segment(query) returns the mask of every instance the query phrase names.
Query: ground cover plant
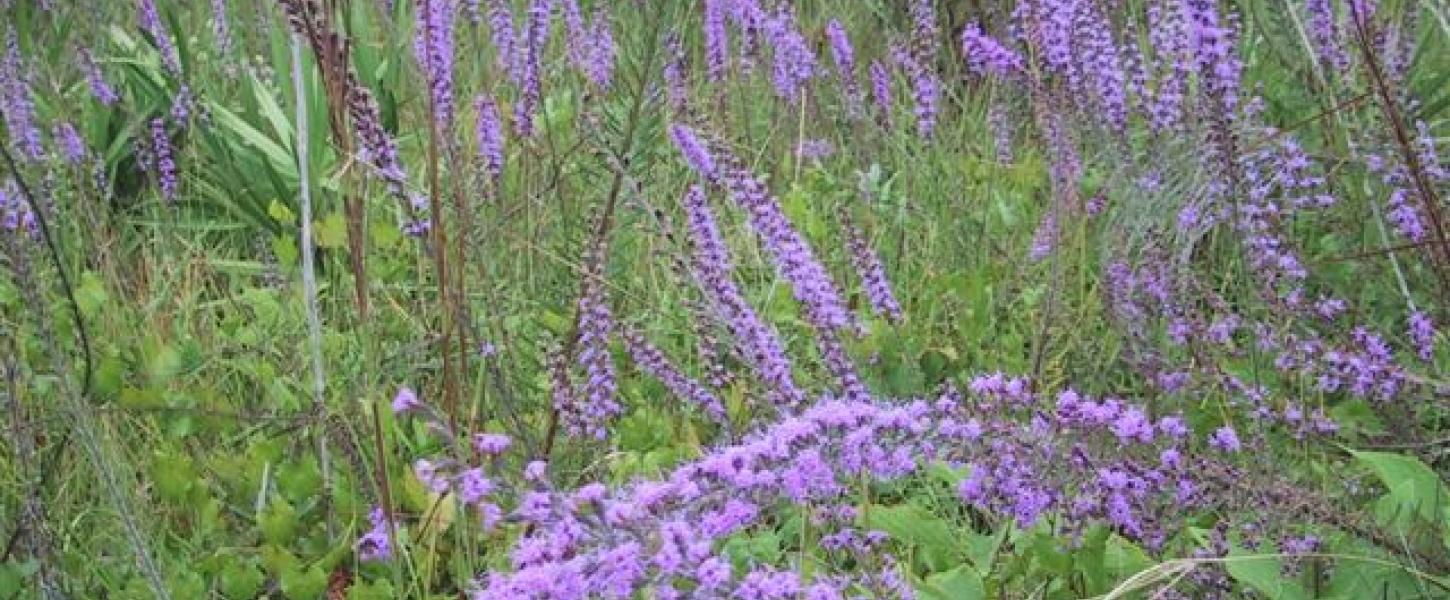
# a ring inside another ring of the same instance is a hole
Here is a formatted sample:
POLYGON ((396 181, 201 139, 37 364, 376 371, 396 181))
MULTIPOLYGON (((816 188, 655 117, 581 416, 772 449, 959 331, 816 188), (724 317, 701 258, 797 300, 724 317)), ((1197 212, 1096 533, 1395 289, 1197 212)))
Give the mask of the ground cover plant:
POLYGON ((1442 329, 1450 314, 1450 9, 1428 0, 863 0, 211 0, 0 0, 4 46, 0 62, 0 415, 0 598, 805 598, 1450 598, 1450 349, 1442 329))

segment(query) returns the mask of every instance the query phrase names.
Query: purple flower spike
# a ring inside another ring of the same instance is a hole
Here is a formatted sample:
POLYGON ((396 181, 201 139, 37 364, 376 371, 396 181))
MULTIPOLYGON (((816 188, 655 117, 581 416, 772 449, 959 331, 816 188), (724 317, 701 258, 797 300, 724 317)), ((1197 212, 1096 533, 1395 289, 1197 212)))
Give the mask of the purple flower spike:
POLYGON ((430 89, 430 106, 434 120, 440 132, 447 132, 453 120, 454 17, 457 13, 453 0, 423 0, 417 10, 414 43, 414 53, 430 89))
POLYGON ((492 97, 487 95, 479 95, 475 101, 477 154, 493 185, 491 193, 496 194, 502 179, 504 164, 504 135, 501 117, 497 105, 492 97))
POLYGON ((848 114, 854 118, 860 116, 862 109, 861 93, 856 79, 854 51, 845 28, 838 20, 833 19, 826 25, 826 34, 829 41, 832 55, 847 103, 848 114))
POLYGON ((162 22, 154 0, 138 0, 138 17, 141 29, 146 33, 151 36, 161 57, 162 64, 166 71, 173 76, 180 77, 181 73, 179 54, 168 31, 162 22))
POLYGON ((1434 323, 1428 315, 1422 311, 1416 310, 1410 314, 1408 321, 1408 335, 1413 344, 1420 359, 1427 362, 1432 361, 1435 347, 1436 328, 1434 323))
POLYGON ((55 126, 53 136, 61 151, 61 156, 66 162, 74 165, 81 164, 88 155, 86 145, 73 125, 69 122, 62 122, 55 126))
POLYGON ((178 175, 169 134, 164 120, 160 118, 155 118, 150 122, 151 136, 150 152, 158 182, 161 188, 162 196, 169 204, 175 202, 178 184, 178 175))
POLYGON ((41 131, 38 125, 32 97, 28 68, 21 54, 15 30, 11 29, 6 37, 6 50, 3 62, 0 66, 0 105, 4 108, 6 129, 15 147, 32 159, 39 160, 45 155, 41 131))
POLYGON ((511 81, 518 83, 522 80, 517 68, 514 19, 508 0, 487 0, 487 17, 497 60, 498 68, 509 76, 511 81))
POLYGON ((703 18, 703 32, 705 51, 706 73, 710 81, 717 82, 723 80, 729 65, 729 45, 725 25, 726 9, 731 0, 705 0, 703 18))
POLYGON ((488 456, 496 456, 501 454, 511 446, 512 442, 511 438, 505 434, 485 433, 474 434, 472 442, 474 449, 481 454, 488 456))
POLYGON ((103 105, 111 106, 120 100, 119 95, 105 78, 104 74, 96 63, 90 51, 83 48, 80 52, 81 67, 93 97, 103 105))
POLYGON ((778 405, 796 405, 804 399, 804 393, 797 388, 792 376, 791 364, 776 333, 758 317, 732 278, 732 266, 728 249, 709 208, 703 190, 696 186, 690 188, 682 200, 693 245, 692 274, 735 339, 741 355, 766 385, 768 395, 778 405))
POLYGON ((704 143, 700 140, 692 129, 685 125, 673 124, 670 128, 670 135, 689 166, 708 181, 716 181, 718 174, 714 160, 704 143))
POLYGON ((892 106, 891 83, 889 72, 883 64, 878 61, 873 61, 868 68, 872 86, 872 94, 878 113, 881 124, 886 127, 890 127, 892 106))
POLYGON ((672 393, 678 398, 694 405, 718 422, 726 422, 726 416, 723 403, 707 388, 694 379, 688 377, 657 348, 651 344, 637 331, 629 330, 622 334, 627 349, 640 370, 656 378, 672 393))

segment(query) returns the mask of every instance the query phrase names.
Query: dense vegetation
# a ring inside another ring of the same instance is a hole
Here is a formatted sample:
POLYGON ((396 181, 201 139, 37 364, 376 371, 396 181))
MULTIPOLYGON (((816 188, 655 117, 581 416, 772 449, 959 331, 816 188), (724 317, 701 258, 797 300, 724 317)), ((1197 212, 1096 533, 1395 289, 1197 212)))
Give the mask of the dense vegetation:
POLYGON ((1434 0, 690 0, 0 0, 4 40, 0 77, 4 162, 0 166, 0 543, 0 598, 1157 598, 1450 598, 1450 346, 1438 326, 1450 319, 1450 9, 1434 0))

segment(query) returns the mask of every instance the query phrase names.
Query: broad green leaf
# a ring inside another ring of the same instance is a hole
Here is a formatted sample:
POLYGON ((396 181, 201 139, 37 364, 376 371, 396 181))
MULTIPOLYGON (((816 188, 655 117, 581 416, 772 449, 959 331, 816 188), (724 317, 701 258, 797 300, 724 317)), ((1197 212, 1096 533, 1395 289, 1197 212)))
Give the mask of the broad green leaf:
POLYGON ((248 82, 259 111, 268 121, 277 137, 290 150, 294 136, 294 132, 290 120, 286 117, 282 108, 267 88, 248 70, 248 82))
POLYGON ((921 598, 928 600, 974 600, 986 598, 986 590, 980 575, 971 567, 967 565, 961 565, 948 571, 933 574, 917 584, 916 589, 921 598))
POLYGON ((289 150, 249 124, 244 120, 221 105, 214 102, 208 102, 208 109, 218 125, 240 137, 250 149, 260 152, 273 169, 288 175, 289 179, 297 180, 297 171, 289 150))
POLYGON ((869 506, 863 515, 864 526, 869 529, 884 531, 894 539, 908 545, 961 551, 960 541, 954 529, 949 523, 918 506, 907 504, 890 506, 869 506))
POLYGON ((1387 497, 1403 512, 1416 515, 1427 522, 1434 523, 1446 505, 1450 503, 1450 498, 1445 485, 1431 469, 1415 457, 1385 452, 1349 450, 1353 456, 1372 470, 1388 490, 1387 497))
POLYGON ((1284 577, 1282 573, 1283 564, 1280 556, 1272 546, 1268 546, 1266 553, 1258 554, 1247 551, 1233 544, 1225 566, 1231 577, 1240 583, 1255 590, 1270 600, 1307 600, 1309 595, 1298 581, 1284 577))
POLYGON ((770 564, 778 563, 782 556, 780 535, 773 531, 768 531, 752 535, 739 535, 726 540, 723 549, 725 553, 731 560, 733 566, 736 571, 744 571, 751 562, 770 564))

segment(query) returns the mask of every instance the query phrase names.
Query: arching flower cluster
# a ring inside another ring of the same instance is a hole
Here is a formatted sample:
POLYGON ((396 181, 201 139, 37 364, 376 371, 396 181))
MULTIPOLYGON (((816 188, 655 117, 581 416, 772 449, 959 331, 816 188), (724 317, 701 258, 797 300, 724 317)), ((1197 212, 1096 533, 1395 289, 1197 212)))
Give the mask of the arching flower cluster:
MULTIPOLYGON (((626 598, 646 589, 655 597, 740 598, 842 598, 870 590, 893 597, 910 596, 876 533, 858 529, 859 508, 851 503, 852 490, 862 482, 890 482, 912 477, 931 463, 967 468, 958 492, 966 503, 1030 528, 1047 513, 1061 514, 1076 531, 1098 522, 1152 546, 1174 533, 1188 509, 1214 502, 1215 486, 1231 484, 1234 430, 1224 427, 1207 439, 1197 439, 1177 415, 1152 418, 1143 407, 1115 399, 1094 400, 1066 390, 1053 401, 1032 391, 1027 380, 995 374, 972 379, 965 395, 949 389, 936 399, 893 403, 826 398, 731 445, 719 447, 657 479, 639 480, 614 490, 596 482, 565 490, 550 485, 546 463, 531 463, 517 488, 498 472, 510 441, 504 436, 481 433, 470 440, 482 462, 474 466, 450 459, 418 461, 414 473, 435 492, 453 492, 488 527, 519 526, 523 531, 510 548, 510 569, 486 573, 479 579, 474 598, 626 598), (776 510, 786 506, 807 506, 831 565, 810 582, 776 565, 748 563, 741 570, 722 549, 724 540, 770 525, 776 510), (852 551, 887 557, 879 569, 849 568, 852 551)), ((435 413, 411 395, 400 406, 408 413, 435 421, 432 429, 452 438, 435 413)))

